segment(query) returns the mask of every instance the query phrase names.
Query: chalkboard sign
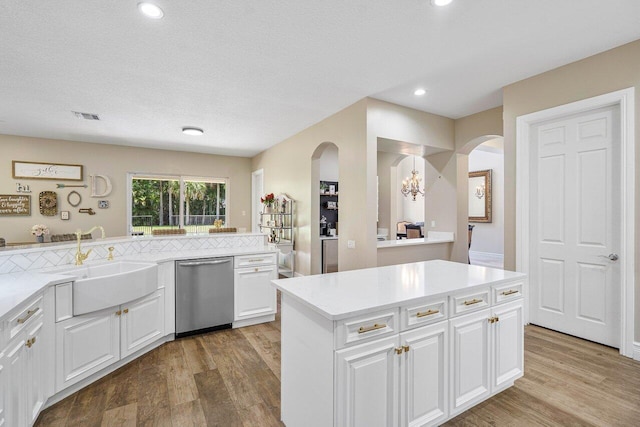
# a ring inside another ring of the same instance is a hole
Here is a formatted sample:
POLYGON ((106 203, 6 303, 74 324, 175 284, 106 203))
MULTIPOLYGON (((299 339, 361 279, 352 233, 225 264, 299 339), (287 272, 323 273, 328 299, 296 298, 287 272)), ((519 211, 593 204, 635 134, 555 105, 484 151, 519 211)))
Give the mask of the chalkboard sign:
POLYGON ((31 204, 31 195, 0 195, 0 216, 30 216, 31 214, 30 210, 31 204))

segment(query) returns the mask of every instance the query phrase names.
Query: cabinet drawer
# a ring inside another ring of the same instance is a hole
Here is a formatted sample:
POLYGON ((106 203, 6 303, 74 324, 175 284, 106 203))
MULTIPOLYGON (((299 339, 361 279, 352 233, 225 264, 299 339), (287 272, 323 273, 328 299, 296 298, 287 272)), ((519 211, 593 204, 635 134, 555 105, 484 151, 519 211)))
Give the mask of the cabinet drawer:
POLYGON ((401 330, 405 330, 419 326, 432 323, 438 321, 447 319, 448 315, 447 298, 445 297, 438 299, 425 302, 419 304, 402 307, 400 312, 401 320, 401 330))
POLYGON ((398 320, 399 314, 397 309, 391 309, 384 311, 375 313, 371 313, 360 316, 342 320, 337 322, 336 327, 336 348, 341 348, 350 344, 364 342, 374 338, 379 338, 393 334, 398 333, 398 320))
POLYGON ((261 254, 257 254, 237 256, 234 257, 234 267, 237 268, 249 267, 261 265, 276 264, 277 262, 277 253, 263 253, 261 254))
POLYGON ((523 297, 523 282, 515 282, 513 283, 497 285, 492 287, 493 304, 496 304, 513 300, 523 297))
POLYGON ((484 290, 479 290, 472 293, 468 293, 450 297, 451 312, 451 316, 472 312, 489 306, 490 302, 489 297, 489 289, 482 289, 484 290))
POLYGON ((29 302, 21 306, 10 318, 5 321, 5 330, 9 331, 8 339, 11 339, 17 335, 28 325, 32 322, 35 317, 43 312, 43 299, 42 295, 40 295, 29 302))

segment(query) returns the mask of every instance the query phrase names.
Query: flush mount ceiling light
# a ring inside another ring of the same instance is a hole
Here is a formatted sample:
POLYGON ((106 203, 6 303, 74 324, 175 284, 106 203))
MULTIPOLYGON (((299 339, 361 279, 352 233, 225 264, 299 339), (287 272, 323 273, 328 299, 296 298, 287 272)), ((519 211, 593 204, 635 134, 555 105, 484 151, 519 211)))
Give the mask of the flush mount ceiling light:
POLYGON ((183 133, 187 135, 195 136, 199 136, 203 134, 204 132, 202 129, 194 127, 183 127, 182 130, 183 133))
POLYGON ((160 19, 164 16, 164 12, 161 8, 154 4, 146 2, 138 3, 138 10, 146 16, 153 19, 160 19))
POLYGON ((414 90, 414 95, 418 96, 422 96, 426 94, 426 90, 422 88, 421 88, 414 90))
POLYGON ((453 1, 451 0, 431 0, 431 3, 435 6, 445 6, 451 3, 453 1))

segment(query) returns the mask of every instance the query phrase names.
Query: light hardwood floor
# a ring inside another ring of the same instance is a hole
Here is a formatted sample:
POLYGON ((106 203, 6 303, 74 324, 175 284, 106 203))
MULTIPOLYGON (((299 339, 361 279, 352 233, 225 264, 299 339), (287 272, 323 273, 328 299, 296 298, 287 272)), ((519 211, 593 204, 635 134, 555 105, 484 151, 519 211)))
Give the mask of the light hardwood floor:
MULTIPOLYGON (((39 418, 36 426, 279 426, 280 384, 280 324, 277 320, 271 323, 239 329, 221 331, 178 340, 165 344, 46 410, 39 418)), ((525 375, 514 386, 448 422, 446 426, 640 426, 640 363, 620 356, 617 350, 534 326, 527 326, 525 330, 525 375)))

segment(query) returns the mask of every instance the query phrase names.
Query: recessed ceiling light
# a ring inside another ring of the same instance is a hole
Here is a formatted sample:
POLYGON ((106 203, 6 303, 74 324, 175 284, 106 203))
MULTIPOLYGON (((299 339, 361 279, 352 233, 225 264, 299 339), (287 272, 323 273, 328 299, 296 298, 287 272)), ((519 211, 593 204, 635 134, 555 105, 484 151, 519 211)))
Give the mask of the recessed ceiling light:
POLYGON ((146 16, 153 19, 160 19, 164 16, 164 12, 161 8, 154 4, 146 2, 138 3, 138 9, 146 16))
POLYGON ((202 129, 194 127, 183 127, 182 130, 183 133, 187 135, 198 136, 202 135, 204 132, 202 129))
POLYGON ((435 6, 445 6, 451 3, 453 1, 451 0, 431 0, 432 4, 435 6))
POLYGON ((422 88, 421 88, 414 90, 414 95, 418 96, 422 96, 426 94, 426 90, 422 88))

